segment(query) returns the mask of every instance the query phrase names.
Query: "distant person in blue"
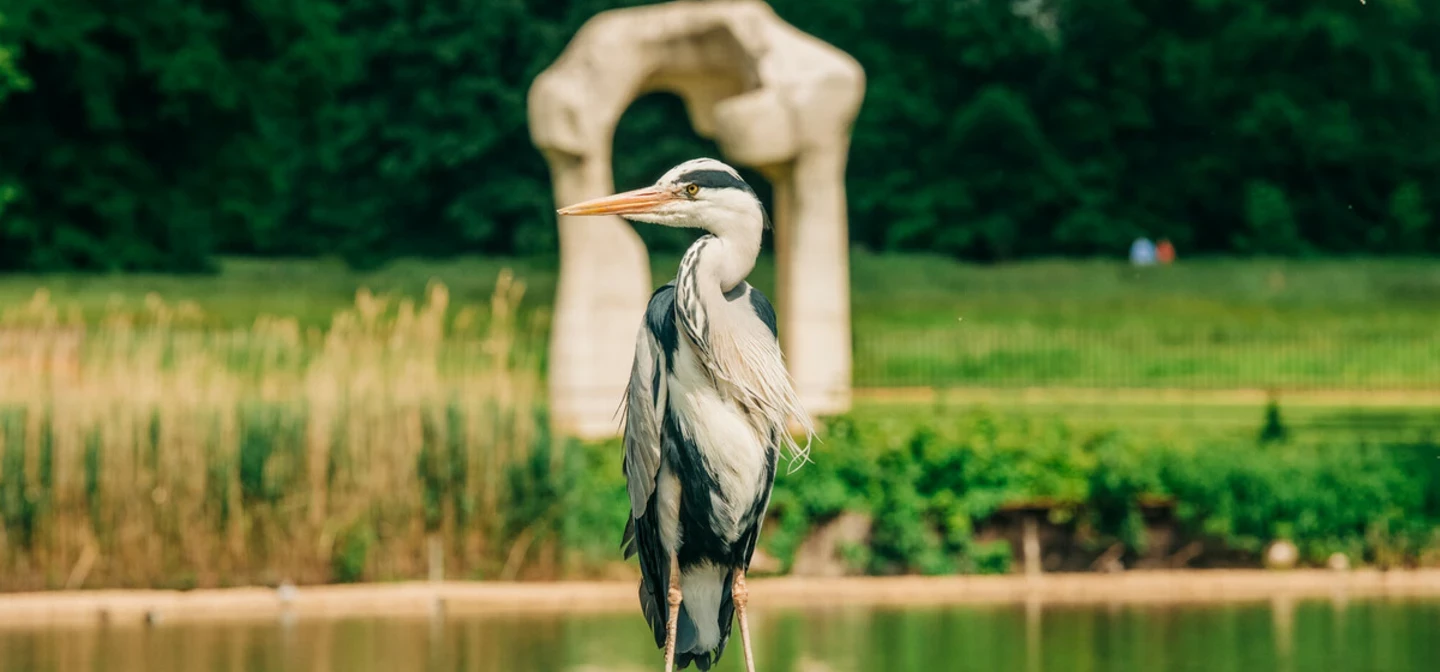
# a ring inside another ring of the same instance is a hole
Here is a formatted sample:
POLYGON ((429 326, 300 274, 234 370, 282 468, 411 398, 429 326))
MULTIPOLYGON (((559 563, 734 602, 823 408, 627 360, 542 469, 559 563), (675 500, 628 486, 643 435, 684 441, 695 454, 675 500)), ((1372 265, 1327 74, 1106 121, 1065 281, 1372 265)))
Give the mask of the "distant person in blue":
POLYGON ((1154 244, 1147 238, 1142 237, 1136 239, 1132 244, 1130 251, 1130 260, 1133 265, 1142 266, 1153 265, 1156 261, 1156 249, 1154 244))

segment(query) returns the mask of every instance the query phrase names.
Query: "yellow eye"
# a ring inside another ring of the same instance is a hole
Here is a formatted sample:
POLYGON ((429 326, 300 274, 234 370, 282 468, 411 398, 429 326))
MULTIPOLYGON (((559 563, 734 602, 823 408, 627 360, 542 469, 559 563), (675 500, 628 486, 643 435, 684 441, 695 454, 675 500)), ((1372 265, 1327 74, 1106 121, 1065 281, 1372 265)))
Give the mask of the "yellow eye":
POLYGON ((690 196, 694 196, 698 193, 699 189, 697 185, 692 183, 686 186, 685 190, 690 196))

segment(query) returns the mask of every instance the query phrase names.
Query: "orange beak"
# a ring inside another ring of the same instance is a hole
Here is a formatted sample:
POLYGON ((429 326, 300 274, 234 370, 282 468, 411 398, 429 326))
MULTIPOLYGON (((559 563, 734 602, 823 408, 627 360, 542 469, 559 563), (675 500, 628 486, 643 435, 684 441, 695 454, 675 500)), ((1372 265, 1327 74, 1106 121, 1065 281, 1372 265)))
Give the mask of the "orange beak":
POLYGON ((570 216, 618 215, 650 213, 665 203, 679 200, 679 196, 671 192, 653 187, 643 188, 586 201, 562 208, 557 211, 559 215, 570 216))

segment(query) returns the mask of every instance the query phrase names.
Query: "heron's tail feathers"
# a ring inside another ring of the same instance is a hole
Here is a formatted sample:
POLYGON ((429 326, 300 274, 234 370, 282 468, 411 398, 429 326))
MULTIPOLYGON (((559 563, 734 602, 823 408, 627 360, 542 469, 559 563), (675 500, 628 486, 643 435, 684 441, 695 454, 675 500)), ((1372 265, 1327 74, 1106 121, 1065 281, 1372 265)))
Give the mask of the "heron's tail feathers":
POLYGON ((684 669, 685 664, 680 661, 688 661, 697 657, 703 655, 705 660, 701 669, 709 669, 708 651, 703 654, 695 651, 698 634, 696 624, 682 603, 677 625, 676 660, 680 665, 680 669, 684 669))
MULTIPOLYGON (((682 602, 677 622, 675 661, 676 669, 686 669, 693 663, 696 669, 703 671, 708 670, 719 661, 728 641, 734 612, 731 594, 732 570, 706 563, 687 569, 682 576, 682 602)), ((647 619, 655 634, 657 647, 663 650, 668 604, 652 593, 648 593, 642 581, 641 599, 647 619)))
MULTIPOLYGON (((677 630, 677 643, 675 660, 677 669, 687 669, 692 662, 698 670, 706 671, 719 662, 728 639, 728 633, 722 636, 719 643, 710 648, 703 646, 698 640, 699 632, 695 622, 682 603, 677 630)), ((732 615, 731 611, 722 609, 722 617, 727 619, 732 615)), ((662 648, 663 646, 663 629, 662 631, 662 648)), ((728 596, 729 590, 725 590, 728 596)))
MULTIPOLYGON (((685 669, 693 662, 698 670, 709 670, 711 666, 718 662, 725 646, 729 628, 722 628, 725 632, 718 644, 707 647, 705 642, 700 642, 700 630, 690 612, 695 607, 682 601, 677 621, 676 644, 676 669, 685 669)), ((652 630, 657 648, 664 649, 668 614, 668 604, 663 593, 653 590, 649 583, 642 580, 639 588, 642 611, 652 630)), ((724 594, 719 616, 726 624, 732 618, 733 610, 730 601, 730 588, 728 584, 723 589, 724 594)))

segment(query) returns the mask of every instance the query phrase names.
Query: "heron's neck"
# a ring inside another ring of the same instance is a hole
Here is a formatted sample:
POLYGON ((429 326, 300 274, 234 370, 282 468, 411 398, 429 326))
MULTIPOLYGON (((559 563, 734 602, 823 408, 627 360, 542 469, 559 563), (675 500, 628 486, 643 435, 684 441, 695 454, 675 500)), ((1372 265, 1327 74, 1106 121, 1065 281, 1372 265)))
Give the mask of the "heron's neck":
POLYGON ((752 236, 749 232, 728 231, 723 233, 706 236, 692 246, 697 256, 696 262, 701 281, 717 283, 722 294, 728 292, 744 281, 754 267, 760 250, 761 238, 757 230, 752 236))

